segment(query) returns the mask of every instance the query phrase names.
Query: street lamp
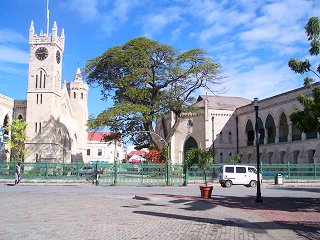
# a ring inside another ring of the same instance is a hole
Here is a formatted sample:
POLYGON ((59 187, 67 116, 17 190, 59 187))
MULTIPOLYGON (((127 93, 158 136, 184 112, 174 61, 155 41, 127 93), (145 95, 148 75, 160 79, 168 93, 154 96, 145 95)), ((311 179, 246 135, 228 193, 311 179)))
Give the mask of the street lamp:
POLYGON ((255 130, 256 146, 257 164, 257 194, 255 202, 258 203, 263 203, 263 201, 261 197, 261 193, 260 178, 260 163, 259 144, 259 138, 258 119, 259 104, 259 100, 258 98, 254 98, 254 102, 255 118, 255 130))
POLYGON ((2 162, 2 152, 3 142, 3 138, 4 130, 2 126, 0 124, 0 159, 2 162))

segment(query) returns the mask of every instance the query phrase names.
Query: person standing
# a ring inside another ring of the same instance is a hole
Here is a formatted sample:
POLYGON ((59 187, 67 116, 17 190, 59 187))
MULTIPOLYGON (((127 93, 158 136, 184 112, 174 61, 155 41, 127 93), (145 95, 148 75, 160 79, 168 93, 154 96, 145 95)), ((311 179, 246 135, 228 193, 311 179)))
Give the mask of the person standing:
POLYGON ((21 164, 19 161, 15 168, 15 185, 16 185, 20 182, 21 178, 20 166, 21 164))

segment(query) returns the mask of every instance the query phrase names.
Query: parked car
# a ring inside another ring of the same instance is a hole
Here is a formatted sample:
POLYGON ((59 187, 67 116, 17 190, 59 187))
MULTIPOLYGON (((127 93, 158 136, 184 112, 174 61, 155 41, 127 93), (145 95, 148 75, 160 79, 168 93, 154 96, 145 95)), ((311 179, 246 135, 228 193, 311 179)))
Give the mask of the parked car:
MULTIPOLYGON (((257 183, 257 171, 255 167, 254 166, 242 165, 223 165, 220 171, 219 176, 219 181, 222 187, 226 187, 229 188, 233 185, 243 185, 249 187, 256 187, 257 183)), ((262 177, 260 173, 260 184, 262 181, 262 177)))
POLYGON ((83 166, 85 167, 81 167, 79 170, 79 174, 80 176, 87 175, 93 175, 95 168, 94 166, 83 166))

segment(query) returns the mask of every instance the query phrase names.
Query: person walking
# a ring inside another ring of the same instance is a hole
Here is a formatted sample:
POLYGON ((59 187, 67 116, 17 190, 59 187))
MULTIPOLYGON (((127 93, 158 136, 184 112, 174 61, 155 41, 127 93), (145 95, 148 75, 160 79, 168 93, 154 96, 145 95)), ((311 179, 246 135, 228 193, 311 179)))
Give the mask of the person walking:
POLYGON ((21 164, 19 161, 18 163, 15 167, 15 185, 16 185, 20 182, 21 178, 20 166, 21 164))

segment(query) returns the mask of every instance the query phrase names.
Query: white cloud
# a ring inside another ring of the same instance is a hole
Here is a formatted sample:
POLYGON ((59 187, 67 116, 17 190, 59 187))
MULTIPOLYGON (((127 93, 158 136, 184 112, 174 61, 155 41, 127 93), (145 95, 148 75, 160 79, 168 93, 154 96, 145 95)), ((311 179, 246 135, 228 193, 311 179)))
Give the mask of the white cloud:
POLYGON ((90 21, 97 20, 99 17, 98 5, 100 1, 98 0, 71 0, 68 2, 63 4, 67 4, 64 6, 69 9, 78 13, 84 22, 85 21, 90 21))
POLYGON ((177 22, 181 20, 181 17, 182 9, 178 7, 170 7, 166 8, 163 8, 159 10, 158 8, 157 13, 149 13, 143 16, 141 16, 140 23, 141 25, 142 23, 142 29, 144 33, 143 35, 145 35, 149 37, 151 37, 155 34, 167 34, 163 32, 164 30, 168 25, 177 21, 177 22))
POLYGON ((10 47, 2 45, 0 45, 0 62, 7 62, 23 64, 27 64, 29 60, 29 55, 28 53, 14 47, 10 47))
POLYGON ((15 31, 8 29, 0 29, 0 43, 5 43, 9 42, 10 43, 18 43, 25 42, 26 40, 23 35, 15 31))
MULTIPOLYGON (((227 89, 229 89, 226 95, 241 96, 249 99, 253 99, 255 97, 262 99, 291 90, 296 88, 297 82, 300 77, 290 71, 290 69, 286 66, 282 66, 275 62, 273 63, 268 63, 259 65, 255 65, 251 70, 244 72, 239 72, 234 70, 226 73, 229 77, 229 81, 225 84, 227 89)), ((301 84, 302 87, 302 81, 301 84)))

